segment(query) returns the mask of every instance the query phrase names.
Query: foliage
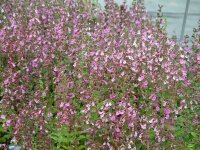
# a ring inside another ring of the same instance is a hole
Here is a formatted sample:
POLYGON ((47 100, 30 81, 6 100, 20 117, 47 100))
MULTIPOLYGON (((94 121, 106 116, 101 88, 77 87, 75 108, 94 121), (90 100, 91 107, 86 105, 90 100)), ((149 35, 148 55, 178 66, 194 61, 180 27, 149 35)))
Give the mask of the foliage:
POLYGON ((10 143, 11 135, 7 132, 4 130, 2 126, 0 126, 0 144, 7 144, 8 145, 10 143))
POLYGON ((51 149, 59 150, 63 149, 68 150, 73 149, 82 150, 86 150, 86 142, 87 140, 86 133, 82 133, 79 131, 72 131, 72 132, 66 127, 62 127, 62 129, 54 129, 52 133, 48 136, 52 139, 53 139, 52 144, 53 142, 53 148, 51 149))

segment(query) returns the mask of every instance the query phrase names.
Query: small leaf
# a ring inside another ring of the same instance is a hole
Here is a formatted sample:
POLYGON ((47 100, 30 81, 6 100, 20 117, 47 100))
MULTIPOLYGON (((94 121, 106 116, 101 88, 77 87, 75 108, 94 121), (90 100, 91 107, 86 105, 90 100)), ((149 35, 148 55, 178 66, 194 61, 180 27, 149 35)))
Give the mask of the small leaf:
POLYGON ((188 144, 188 146, 186 147, 190 148, 194 148, 196 146, 193 144, 188 144))
POLYGON ((84 145, 82 145, 78 147, 78 150, 85 150, 87 147, 84 145))
POLYGON ((81 135, 77 138, 80 140, 86 139, 87 138, 83 135, 81 135))
POLYGON ((199 137, 198 136, 198 134, 194 132, 191 132, 191 135, 195 138, 199 137))

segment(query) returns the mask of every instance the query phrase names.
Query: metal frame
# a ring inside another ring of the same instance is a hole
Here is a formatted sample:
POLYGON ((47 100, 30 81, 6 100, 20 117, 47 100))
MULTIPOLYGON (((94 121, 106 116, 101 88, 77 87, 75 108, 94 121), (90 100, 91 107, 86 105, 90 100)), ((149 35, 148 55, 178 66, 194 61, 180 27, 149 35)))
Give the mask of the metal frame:
POLYGON ((187 19, 189 6, 190 2, 190 0, 187 0, 186 5, 184 16, 183 21, 181 32, 180 39, 180 41, 182 41, 184 37, 185 28, 187 19))

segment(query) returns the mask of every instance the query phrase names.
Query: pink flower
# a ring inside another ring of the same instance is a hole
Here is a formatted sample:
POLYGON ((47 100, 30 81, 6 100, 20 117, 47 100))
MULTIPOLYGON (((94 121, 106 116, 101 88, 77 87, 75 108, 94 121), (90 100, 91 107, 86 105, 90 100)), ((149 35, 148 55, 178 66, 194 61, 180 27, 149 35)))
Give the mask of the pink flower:
POLYGON ((159 111, 160 110, 159 106, 156 106, 156 111, 159 111))
POLYGON ((55 54, 53 54, 51 56, 53 60, 55 58, 55 54))
POLYGON ((142 125, 141 126, 142 129, 146 129, 146 124, 142 125))
POLYGON ((7 120, 6 122, 6 126, 10 126, 11 122, 11 120, 7 120))
POLYGON ((172 112, 171 111, 169 108, 166 108, 164 111, 165 114, 168 115, 172 112))
POLYGON ((167 102, 165 100, 163 103, 164 108, 166 106, 167 102))
POLYGON ((185 100, 181 100, 181 104, 185 104, 187 102, 185 100))
POLYGON ((71 99, 75 97, 74 93, 71 93, 67 95, 67 98, 71 99))
POLYGON ((74 82, 72 81, 70 82, 68 82, 67 85, 68 88, 71 89, 74 87, 74 82))
POLYGON ((181 59, 180 62, 180 64, 184 65, 186 62, 185 60, 181 59))
POLYGON ((110 99, 115 99, 116 98, 116 94, 110 94, 110 99))
POLYGON ((197 61, 200 61, 200 54, 198 54, 197 57, 197 61))
POLYGON ((111 118, 112 121, 115 121, 116 117, 113 115, 111 118))
POLYGON ((116 132, 120 132, 122 131, 118 128, 116 128, 116 132))
POLYGON ((198 54, 197 57, 197 64, 200 64, 200 54, 198 54))
POLYGON ((144 88, 148 86, 148 82, 146 81, 143 82, 141 87, 144 88))
POLYGON ((196 119, 194 119, 193 122, 194 125, 197 125, 198 124, 198 120, 196 119))
POLYGON ((142 81, 143 80, 145 76, 143 75, 139 77, 138 80, 138 81, 142 81))
POLYGON ((65 104, 65 107, 69 107, 70 105, 69 101, 68 103, 65 104))
POLYGON ((62 101, 59 106, 61 109, 64 105, 64 103, 62 101))
POLYGON ((167 116, 164 118, 169 119, 169 115, 165 115, 167 116))
POLYGON ((149 98, 150 99, 154 101, 157 99, 156 93, 155 95, 154 93, 150 95, 149 98))
POLYGON ((1 115, 1 119, 6 119, 6 116, 5 115, 1 115))
POLYGON ((124 110, 123 110, 116 112, 117 117, 119 115, 123 115, 124 114, 124 110))
POLYGON ((191 85, 191 82, 189 81, 185 81, 183 84, 183 86, 187 87, 187 86, 191 85))

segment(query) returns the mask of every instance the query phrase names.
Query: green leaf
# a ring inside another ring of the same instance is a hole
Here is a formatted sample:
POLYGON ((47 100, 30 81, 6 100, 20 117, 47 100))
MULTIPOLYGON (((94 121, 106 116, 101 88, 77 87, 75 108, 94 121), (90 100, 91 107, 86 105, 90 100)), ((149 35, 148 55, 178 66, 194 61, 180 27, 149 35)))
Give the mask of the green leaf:
POLYGON ((4 137, 0 137, 0 143, 2 143, 6 142, 6 139, 4 137))
POLYGON ((80 135, 78 138, 78 140, 82 140, 85 139, 83 140, 87 139, 84 135, 80 135))
POLYGON ((152 129, 151 128, 149 135, 149 136, 152 142, 153 141, 155 140, 155 131, 152 129))
POLYGON ((82 145, 78 147, 78 150, 86 150, 88 148, 84 145, 82 145))
POLYGON ((8 134, 7 134, 3 136, 5 139, 8 139, 12 136, 8 134))
POLYGON ((198 134, 194 132, 191 132, 191 135, 195 138, 199 137, 198 136, 198 134))
POLYGON ((104 105, 103 102, 103 101, 97 104, 97 110, 98 110, 104 105))
POLYGON ((187 147, 190 148, 195 148, 195 144, 188 144, 187 147))
POLYGON ((130 100, 130 104, 134 105, 132 104, 134 104, 134 99, 132 97, 130 100))
POLYGON ((142 149, 142 145, 143 144, 139 143, 136 145, 137 149, 137 150, 141 150, 142 149))
POLYGON ((91 118, 93 122, 94 121, 98 120, 99 116, 96 112, 92 112, 91 114, 91 118))

